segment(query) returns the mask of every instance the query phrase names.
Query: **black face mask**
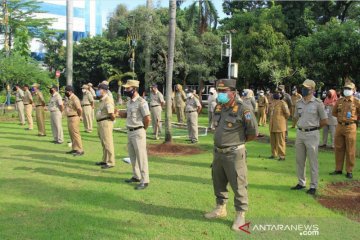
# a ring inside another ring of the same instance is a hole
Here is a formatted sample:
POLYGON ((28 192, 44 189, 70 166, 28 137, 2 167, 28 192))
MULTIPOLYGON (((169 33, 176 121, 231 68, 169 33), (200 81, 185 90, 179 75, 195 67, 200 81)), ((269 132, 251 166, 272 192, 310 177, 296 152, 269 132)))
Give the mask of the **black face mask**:
POLYGON ((68 97, 70 97, 70 92, 65 92, 65 96, 68 97))
POLYGON ((273 93, 273 99, 278 100, 282 97, 281 96, 279 93, 275 93, 274 95, 273 93))
POLYGON ((50 89, 49 91, 52 96, 54 94, 54 90, 50 89))
POLYGON ((15 87, 13 87, 13 91, 17 91, 17 88, 15 87))
POLYGON ((124 95, 131 98, 133 97, 135 90, 133 89, 129 91, 124 91, 124 95))

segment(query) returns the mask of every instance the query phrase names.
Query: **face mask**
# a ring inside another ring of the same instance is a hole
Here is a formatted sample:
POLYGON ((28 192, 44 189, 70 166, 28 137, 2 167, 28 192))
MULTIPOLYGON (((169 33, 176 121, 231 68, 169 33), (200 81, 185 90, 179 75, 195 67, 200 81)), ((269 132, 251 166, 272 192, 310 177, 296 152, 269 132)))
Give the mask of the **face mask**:
POLYGON ((87 91, 84 89, 82 89, 82 92, 85 93, 87 91))
POLYGON ((124 91, 124 95, 131 98, 133 97, 135 91, 134 90, 133 88, 132 90, 128 91, 124 91))
POLYGON ((292 94, 295 95, 296 93, 296 91, 292 91, 292 94))
POLYGON ((101 97, 102 96, 100 90, 96 90, 96 92, 95 92, 97 97, 101 97))
POLYGON ((65 96, 68 97, 70 97, 70 92, 65 92, 65 96))
POLYGON ((353 94, 353 90, 345 89, 343 92, 345 97, 352 96, 353 94))
POLYGON ((192 97, 192 93, 188 93, 186 94, 187 98, 191 98, 192 97))
POLYGON ((50 89, 49 91, 52 96, 54 94, 54 90, 50 89))
POLYGON ((309 91, 311 91, 307 88, 302 88, 302 96, 304 96, 304 97, 309 95, 309 91))
POLYGON ((242 96, 245 96, 243 97, 247 96, 247 93, 246 92, 242 92, 242 96))
POLYGON ((275 93, 274 95, 273 93, 273 99, 278 100, 280 99, 280 94, 279 93, 275 93))
POLYGON ((31 91, 31 92, 35 92, 35 90, 32 86, 31 91))
POLYGON ((229 98, 228 94, 226 93, 219 93, 217 99, 220 104, 224 104, 228 103, 230 99, 229 98))
POLYGON ((262 96, 265 94, 263 93, 258 94, 261 96, 262 96))
POLYGON ((15 87, 13 87, 13 91, 17 91, 17 88, 15 87))

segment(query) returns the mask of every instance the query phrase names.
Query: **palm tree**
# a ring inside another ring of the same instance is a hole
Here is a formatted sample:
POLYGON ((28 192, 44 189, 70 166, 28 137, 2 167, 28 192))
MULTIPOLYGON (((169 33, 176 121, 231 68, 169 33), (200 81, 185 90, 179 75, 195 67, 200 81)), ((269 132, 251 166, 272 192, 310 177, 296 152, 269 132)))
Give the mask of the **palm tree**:
POLYGON ((166 83, 166 101, 165 124, 165 142, 169 144, 172 140, 171 128, 172 106, 172 99, 171 101, 172 93, 172 81, 173 73, 174 57, 175 41, 176 19, 176 0, 170 0, 169 3, 169 13, 170 17, 169 28, 169 39, 168 37, 169 44, 167 64, 166 83))
POLYGON ((192 23, 197 14, 198 14, 199 22, 198 21, 199 34, 201 35, 208 30, 208 27, 213 27, 211 28, 216 29, 218 21, 218 16, 216 8, 210 0, 200 0, 198 1, 194 1, 194 3, 190 6, 188 10, 190 14, 189 23, 192 23))

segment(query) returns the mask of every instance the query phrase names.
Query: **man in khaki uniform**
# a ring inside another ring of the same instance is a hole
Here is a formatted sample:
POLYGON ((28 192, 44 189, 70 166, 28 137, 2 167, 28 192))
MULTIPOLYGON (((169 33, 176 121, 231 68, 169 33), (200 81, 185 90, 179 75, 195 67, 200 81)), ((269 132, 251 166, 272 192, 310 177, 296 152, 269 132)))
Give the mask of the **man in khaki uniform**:
POLYGON ((342 174, 342 171, 344 163, 344 159, 346 158, 346 177, 350 179, 353 177, 352 171, 354 167, 356 158, 356 141, 357 129, 356 122, 358 122, 360 118, 360 100, 355 98, 353 95, 355 90, 355 85, 351 82, 347 82, 344 87, 344 92, 343 90, 344 97, 338 100, 333 108, 332 115, 337 118, 338 124, 336 128, 335 137, 335 153, 336 167, 334 172, 330 173, 332 175, 342 174))
MULTIPOLYGON (((283 100, 287 103, 288 107, 288 109, 292 109, 293 104, 296 104, 292 102, 291 97, 288 93, 286 93, 285 89, 285 85, 279 85, 277 91, 281 92, 282 94, 283 99, 281 100, 283 100)), ((287 142, 288 134, 288 121, 287 119, 286 130, 286 140, 287 142)))
POLYGON ((153 84, 151 88, 150 99, 151 120, 152 121, 153 133, 155 137, 155 139, 159 139, 159 136, 158 136, 161 131, 161 120, 162 106, 163 108, 165 102, 164 99, 163 95, 158 89, 157 85, 153 84))
MULTIPOLYGON (((94 89, 93 88, 93 84, 91 83, 86 84, 88 85, 89 89, 90 92, 94 100, 95 98, 96 100, 96 94, 94 89)), ((92 109, 92 117, 93 115, 92 119, 96 118, 95 117, 95 112, 93 107, 92 109)))
POLYGON ((309 158, 311 173, 311 179, 310 188, 306 193, 313 195, 316 193, 316 189, 318 185, 318 149, 320 134, 319 129, 326 125, 328 116, 327 116, 323 102, 319 99, 315 98, 313 95, 316 85, 314 81, 308 79, 303 82, 302 94, 303 98, 299 101, 296 104, 294 117, 298 119, 298 124, 297 135, 295 143, 296 151, 297 172, 298 184, 290 189, 295 190, 299 190, 305 188, 306 184, 305 176, 306 170, 305 168, 306 158, 309 158))
POLYGON ((36 83, 32 85, 33 93, 34 94, 33 97, 34 105, 36 109, 36 118, 38 130, 38 136, 46 136, 45 123, 45 113, 44 109, 45 105, 45 101, 42 93, 39 89, 39 84, 36 83))
POLYGON ((129 156, 132 164, 133 172, 133 177, 125 181, 128 183, 139 182, 141 183, 135 187, 136 190, 140 190, 144 189, 149 186, 149 181, 148 158, 146 144, 146 129, 148 128, 150 121, 150 113, 148 103, 139 95, 138 91, 139 85, 139 81, 135 80, 128 80, 126 84, 122 86, 125 88, 124 95, 130 98, 127 104, 127 117, 126 124, 128 131, 128 146, 129 156))
POLYGON ((198 115, 200 112, 202 107, 197 97, 195 97, 192 90, 189 90, 186 95, 187 98, 186 101, 185 111, 187 120, 187 127, 188 131, 189 139, 192 143, 197 143, 198 141, 198 115))
MULTIPOLYGON (((109 99, 112 100, 114 102, 113 94, 112 93, 110 89, 110 87, 107 91, 107 95, 111 98, 109 99)), ((106 80, 104 80, 100 83, 103 84, 104 84, 108 86, 109 88, 109 82, 106 80)))
POLYGON ((295 127, 297 123, 297 119, 294 117, 296 102, 302 99, 302 95, 297 92, 297 88, 295 87, 293 87, 292 92, 291 99, 292 105, 291 110, 292 124, 292 128, 296 128, 295 127))
POLYGON ((289 118, 290 114, 289 110, 286 103, 281 99, 281 93, 277 92, 273 96, 273 100, 272 105, 269 111, 270 113, 270 122, 269 126, 270 134, 270 140, 272 151, 272 156, 269 158, 272 159, 279 157, 279 161, 285 160, 286 147, 285 136, 287 119, 289 118))
POLYGON ((182 86, 179 84, 178 83, 175 87, 175 98, 174 96, 175 104, 175 110, 177 115, 177 119, 179 123, 183 123, 184 121, 184 113, 186 97, 185 93, 183 90, 182 86))
POLYGON ((53 138, 53 142, 56 144, 62 144, 64 140, 62 122, 62 113, 64 109, 62 98, 58 92, 58 88, 54 84, 50 89, 51 98, 48 106, 48 110, 50 111, 51 122, 51 126, 53 138))
POLYGON ((98 162, 95 164, 101 166, 102 169, 106 169, 111 168, 115 166, 115 158, 113 138, 113 121, 115 120, 114 107, 114 103, 107 94, 108 89, 108 85, 100 84, 98 87, 98 92, 100 100, 99 106, 96 112, 96 117, 98 133, 102 146, 103 150, 103 158, 101 162, 98 162))
POLYGON ((82 114, 85 131, 86 132, 91 133, 93 129, 93 115, 94 103, 94 99, 90 91, 89 92, 89 88, 87 85, 83 85, 82 87, 82 91, 83 95, 81 103, 82 108, 83 112, 82 110, 83 116, 82 114))
POLYGON ((205 218, 210 219, 224 217, 227 215, 226 206, 228 199, 228 193, 227 186, 229 182, 234 194, 234 205, 236 210, 236 214, 232 229, 235 231, 240 231, 240 226, 245 225, 245 213, 248 209, 247 176, 246 153, 245 142, 251 141, 256 138, 258 131, 258 126, 255 115, 248 106, 236 100, 236 80, 221 79, 217 81, 218 101, 218 105, 216 106, 214 119, 215 123, 214 146, 214 156, 212 164, 212 175, 214 191, 216 198, 216 208, 212 211, 205 214, 205 218))
POLYGON ((28 128, 25 130, 33 130, 33 124, 32 111, 33 107, 32 109, 33 100, 31 92, 29 91, 29 87, 26 83, 23 88, 24 94, 23 101, 25 112, 25 116, 27 120, 28 124, 28 128))
POLYGON ((264 91, 262 90, 261 89, 259 93, 258 104, 258 117, 259 121, 258 122, 259 126, 265 126, 266 124, 267 114, 269 106, 269 103, 267 98, 264 94, 264 91))
POLYGON ((24 96, 24 92, 23 91, 17 83, 14 88, 15 93, 16 91, 15 98, 16 104, 16 108, 18 112, 19 117, 20 125, 25 125, 25 121, 24 106, 23 100, 24 96))
POLYGON ((216 88, 211 87, 209 91, 208 102, 208 130, 214 130, 214 114, 215 108, 217 104, 216 100, 217 98, 217 93, 215 89, 216 88))
POLYGON ((65 87, 65 95, 67 99, 66 98, 65 107, 65 114, 67 117, 68 129, 72 144, 72 150, 66 153, 68 154, 72 154, 75 156, 79 156, 84 154, 84 153, 81 136, 80 133, 80 127, 79 127, 82 114, 82 110, 80 101, 79 99, 74 93, 73 87, 69 85, 65 87))

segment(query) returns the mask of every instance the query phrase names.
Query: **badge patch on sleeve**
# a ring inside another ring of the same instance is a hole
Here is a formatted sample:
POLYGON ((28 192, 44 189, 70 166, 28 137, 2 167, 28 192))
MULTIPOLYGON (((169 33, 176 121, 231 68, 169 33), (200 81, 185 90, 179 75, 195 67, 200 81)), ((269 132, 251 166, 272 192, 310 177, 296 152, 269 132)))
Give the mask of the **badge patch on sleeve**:
POLYGON ((245 111, 244 114, 245 119, 247 120, 251 120, 251 112, 249 111, 245 111))

